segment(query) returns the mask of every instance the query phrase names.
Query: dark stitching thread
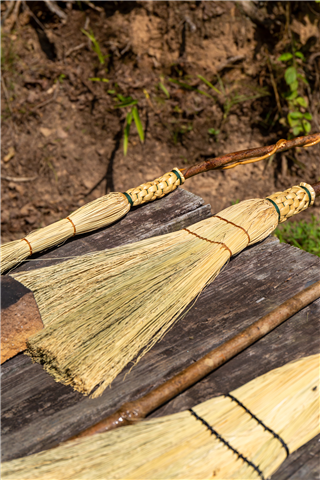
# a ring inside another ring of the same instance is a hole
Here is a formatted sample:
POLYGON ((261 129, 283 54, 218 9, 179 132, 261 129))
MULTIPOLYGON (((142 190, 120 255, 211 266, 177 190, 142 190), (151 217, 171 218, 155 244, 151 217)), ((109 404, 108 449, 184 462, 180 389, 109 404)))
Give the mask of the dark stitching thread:
POLYGON ((214 217, 218 218, 238 228, 242 229, 247 236, 249 241, 248 244, 249 244, 251 240, 249 235, 247 231, 242 227, 230 221, 225 219, 226 218, 221 217, 218 215, 214 215, 214 217))
POLYGON ((68 217, 66 217, 67 221, 68 219, 69 221, 72 225, 74 230, 73 236, 77 235, 76 234, 76 229, 75 225, 72 220, 68 217))
POLYGON ((270 428, 268 427, 259 419, 245 406, 240 402, 237 398, 230 394, 226 394, 225 397, 230 399, 235 402, 240 406, 255 420, 267 431, 270 433, 279 441, 286 452, 286 456, 288 457, 290 453, 287 445, 283 439, 275 432, 270 428))
POLYGON ((200 239, 208 242, 214 244, 219 244, 226 248, 229 252, 230 254, 230 258, 232 255, 232 253, 228 246, 221 242, 212 241, 206 238, 202 237, 199 235, 191 231, 186 228, 182 229, 184 230, 200 239))
POLYGON ((262 472, 261 471, 258 466, 257 466, 245 457, 233 447, 219 434, 201 417, 196 414, 192 409, 189 409, 189 411, 196 419, 200 421, 208 428, 211 433, 212 434, 216 436, 218 440, 219 440, 241 459, 245 462, 250 466, 258 473, 262 480, 266 480, 265 479, 262 472))

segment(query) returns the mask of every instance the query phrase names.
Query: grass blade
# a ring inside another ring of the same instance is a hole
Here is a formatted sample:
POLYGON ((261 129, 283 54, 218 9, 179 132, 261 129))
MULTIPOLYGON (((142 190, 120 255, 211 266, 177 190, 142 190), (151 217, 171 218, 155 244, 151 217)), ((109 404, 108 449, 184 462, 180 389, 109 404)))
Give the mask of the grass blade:
POLYGON ((215 87, 206 79, 202 76, 201 75, 197 75, 198 78, 203 81, 203 82, 217 93, 221 95, 223 93, 221 92, 215 87))
POLYGON ((164 84, 160 81, 159 84, 159 86, 166 96, 168 98, 170 98, 170 95, 167 89, 164 84))
POLYGON ((131 111, 127 114, 126 121, 126 125, 124 131, 123 149, 125 157, 127 154, 128 146, 129 134, 130 130, 130 126, 132 122, 132 113, 131 111))
POLYGON ((135 124, 139 135, 139 137, 142 143, 144 142, 144 132, 143 128, 139 115, 138 110, 136 106, 135 105, 132 109, 132 113, 135 124))

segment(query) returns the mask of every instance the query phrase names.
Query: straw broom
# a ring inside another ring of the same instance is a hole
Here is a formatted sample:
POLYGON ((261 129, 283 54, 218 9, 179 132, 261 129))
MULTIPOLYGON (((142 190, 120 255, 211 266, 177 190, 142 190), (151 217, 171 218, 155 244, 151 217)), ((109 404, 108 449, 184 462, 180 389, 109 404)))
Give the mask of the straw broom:
POLYGON ((286 457, 319 433, 319 353, 293 362, 262 375, 227 395, 217 397, 198 405, 190 410, 160 418, 153 419, 105 433, 74 441, 51 450, 2 464, 2 478, 8 480, 35 480, 128 479, 202 479, 215 478, 220 480, 233 479, 266 479, 279 467, 286 457))
POLYGON ((132 206, 137 206, 161 198, 174 190, 188 178, 199 173, 213 169, 222 168, 232 168, 238 165, 255 162, 271 156, 278 151, 282 151, 295 146, 302 146, 307 147, 320 142, 320 133, 298 138, 292 140, 279 140, 275 145, 238 152, 229 154, 186 169, 174 169, 154 181, 143 184, 124 193, 113 192, 81 207, 66 218, 31 233, 22 239, 7 243, 1 246, 1 274, 12 268, 33 254, 63 243, 69 238, 76 235, 86 233, 110 225, 127 214, 132 206))
POLYGON ((314 202, 315 190, 320 194, 320 183, 313 187, 303 182, 301 185, 273 195, 266 199, 247 200, 228 208, 211 218, 202 221, 180 231, 85 256, 77 257, 61 264, 14 275, 16 279, 33 291, 45 328, 28 339, 28 354, 39 363, 57 380, 93 398, 99 396, 128 363, 136 357, 136 362, 164 335, 190 303, 198 296, 205 286, 215 278, 231 256, 268 236, 280 222, 305 209, 314 202))

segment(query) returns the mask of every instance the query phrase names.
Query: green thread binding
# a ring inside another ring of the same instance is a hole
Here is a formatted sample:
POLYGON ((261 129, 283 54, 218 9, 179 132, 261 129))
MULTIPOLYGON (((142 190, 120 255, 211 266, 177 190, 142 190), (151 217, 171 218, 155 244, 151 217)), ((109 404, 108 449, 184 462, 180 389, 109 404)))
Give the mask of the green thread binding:
POLYGON ((278 219, 280 224, 280 220, 281 216, 279 208, 277 204, 272 200, 268 198, 265 199, 270 202, 275 208, 278 214, 278 219))
POLYGON ((309 205, 308 205, 309 207, 312 201, 311 193, 309 191, 306 187, 300 185, 300 188, 304 189, 307 193, 309 198, 309 205))
POLYGON ((133 205, 133 202, 131 197, 128 193, 124 192, 123 193, 126 197, 132 208, 133 205))

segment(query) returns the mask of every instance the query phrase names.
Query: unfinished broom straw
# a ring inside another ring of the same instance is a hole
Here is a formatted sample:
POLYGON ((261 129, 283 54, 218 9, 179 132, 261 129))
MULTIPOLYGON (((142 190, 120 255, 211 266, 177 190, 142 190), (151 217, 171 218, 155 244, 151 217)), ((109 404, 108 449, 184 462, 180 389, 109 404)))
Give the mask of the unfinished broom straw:
POLYGON ((132 426, 126 426, 117 430, 74 441, 51 450, 2 464, 2 478, 8 480, 37 480, 126 479, 203 479, 214 478, 218 480, 235 479, 267 479, 280 465, 286 457, 319 433, 319 354, 296 361, 266 373, 228 394, 211 399, 187 411, 142 422, 132 426))
POLYGON ((180 169, 175 168, 170 172, 155 180, 131 189, 124 193, 111 193, 81 207, 66 218, 31 233, 22 239, 7 243, 1 246, 1 273, 5 272, 21 262, 31 255, 62 243, 72 236, 92 231, 106 226, 118 220, 128 213, 131 207, 140 205, 161 198, 174 190, 180 185, 184 183, 186 179, 199 173, 213 169, 221 169, 232 168, 238 165, 260 161, 272 155, 278 151, 283 151, 296 146, 308 147, 314 145, 320 141, 320 133, 289 140, 280 140, 274 145, 236 152, 209 160, 199 165, 193 166, 187 169, 180 169))
MULTIPOLYGON (((99 396, 128 363, 136 357, 136 362, 158 341, 175 322, 184 310, 217 275, 232 255, 265 238, 283 221, 313 204, 315 197, 315 189, 306 183, 302 183, 281 193, 277 193, 265 199, 247 200, 223 210, 219 214, 179 231, 93 254, 74 258, 61 264, 14 275, 15 278, 33 291, 45 328, 28 339, 28 354, 39 363, 56 379, 93 398, 99 396)), ((320 193, 319 183, 314 188, 320 193)))
POLYGON ((112 430, 119 427, 136 423, 164 404, 183 392, 251 345, 269 333, 283 322, 320 297, 320 280, 319 280, 287 300, 279 306, 204 356, 181 371, 173 377, 136 400, 123 404, 117 411, 74 436, 67 441, 85 437, 112 430))

